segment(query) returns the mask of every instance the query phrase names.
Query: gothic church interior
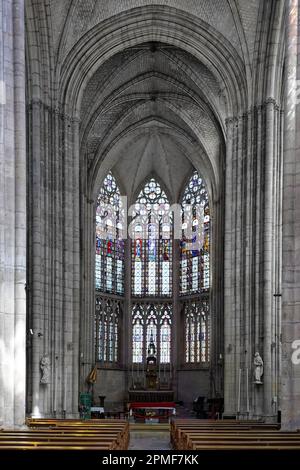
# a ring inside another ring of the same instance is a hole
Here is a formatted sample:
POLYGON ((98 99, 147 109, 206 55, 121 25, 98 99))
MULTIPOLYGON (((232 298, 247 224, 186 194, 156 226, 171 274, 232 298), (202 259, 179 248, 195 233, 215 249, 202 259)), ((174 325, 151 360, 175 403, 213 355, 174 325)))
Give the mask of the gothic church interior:
POLYGON ((300 69, 299 30, 300 7, 297 0, 160 0, 8 0, 2 3, 0 29, 0 157, 0 426, 22 426, 27 418, 79 418, 83 397, 90 392, 93 408, 104 404, 105 413, 125 413, 129 402, 173 402, 184 417, 195 416, 196 404, 201 417, 262 420, 266 423, 281 423, 282 429, 294 431, 300 428, 300 331, 299 310, 300 294, 299 261, 300 212, 297 203, 299 196, 300 69), (189 246, 197 239, 199 246, 189 246))

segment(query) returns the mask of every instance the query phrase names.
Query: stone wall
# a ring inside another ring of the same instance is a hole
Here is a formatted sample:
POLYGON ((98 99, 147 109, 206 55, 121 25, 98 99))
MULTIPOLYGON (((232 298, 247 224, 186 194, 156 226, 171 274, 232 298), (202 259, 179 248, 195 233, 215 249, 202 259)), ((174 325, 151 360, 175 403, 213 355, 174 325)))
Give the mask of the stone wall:
POLYGON ((121 370, 114 370, 98 369, 97 380, 93 387, 93 397, 95 405, 99 405, 99 395, 106 396, 104 403, 105 407, 105 411, 123 410, 125 400, 127 400, 126 376, 126 372, 121 370))
MULTIPOLYGON (((204 170, 212 201, 212 264, 213 268, 211 357, 218 390, 222 388, 224 366, 225 411, 229 413, 240 411, 274 420, 277 414, 280 379, 280 358, 281 306, 279 298, 281 283, 282 108, 284 1, 253 2, 239 1, 242 25, 236 8, 228 9, 226 2, 218 1, 220 21, 209 25, 211 2, 200 2, 194 15, 188 9, 189 2, 160 2, 135 2, 132 9, 127 2, 118 2, 120 7, 108 12, 103 2, 81 1, 65 21, 60 18, 66 10, 56 8, 59 2, 27 1, 26 10, 28 78, 27 82, 28 156, 28 323, 35 333, 28 343, 28 412, 35 414, 76 414, 79 392, 93 363, 94 287, 93 279, 94 235, 93 231, 95 195, 106 172, 115 165, 125 180, 138 173, 126 160, 127 155, 145 155, 142 167, 148 175, 148 153, 144 150, 150 142, 147 127, 165 136, 152 139, 151 149, 160 148, 164 158, 161 173, 170 189, 180 172, 168 155, 176 148, 186 157, 199 171, 204 170), (252 382, 253 356, 258 349, 265 363, 264 384, 257 390, 252 382), (51 383, 46 388, 40 385, 40 359, 46 354, 51 355, 51 383), (61 39, 51 36, 50 22, 61 39), (239 24, 238 32, 233 28, 233 24, 239 24), (149 47, 146 53, 138 48, 149 47), (223 291, 225 295, 223 322, 223 291), (247 44, 252 52, 249 59, 247 44)), ((202 387, 193 374, 181 371, 179 379, 187 401, 191 399, 182 379, 189 374, 189 383, 202 387)), ((122 373, 113 372, 107 383, 123 385, 122 373)), ((129 362, 129 352, 123 351, 125 364, 129 362)), ((130 299, 126 298, 126 311, 130 311, 130 299)), ((291 250, 297 249, 295 236, 291 250)), ((179 312, 174 302, 178 325, 179 312)))
POLYGON ((239 413, 256 417, 263 416, 269 419, 277 419, 280 374, 279 370, 281 306, 276 295, 281 292, 281 215, 280 211, 282 187, 281 183, 282 135, 282 107, 271 98, 242 117, 228 121, 227 159, 226 170, 226 190, 227 194, 225 224, 225 310, 224 314, 225 328, 224 334, 225 348, 225 412, 229 414, 239 413), (264 361, 264 370, 263 385, 254 385, 254 367, 253 362, 255 352, 259 352, 264 361))
POLYGON ((25 130, 25 85, 24 4, 23 0, 8 0, 0 2, 0 159, 0 424, 8 426, 23 425, 25 416, 25 380, 26 368, 25 364, 26 318, 26 157, 25 130))
POLYGON ((177 401, 184 401, 184 406, 192 409, 192 403, 198 396, 202 396, 209 397, 211 389, 210 379, 210 375, 208 370, 178 370, 177 387, 177 401))
POLYGON ((300 303, 300 273, 299 269, 300 263, 300 206, 299 202, 300 194, 300 46, 299 42, 300 28, 300 6, 297 0, 288 0, 286 60, 285 115, 285 128, 283 182, 284 187, 283 196, 283 249, 282 272, 283 277, 282 296, 282 393, 281 399, 282 427, 286 430, 295 430, 300 428, 300 315, 299 311, 300 303))

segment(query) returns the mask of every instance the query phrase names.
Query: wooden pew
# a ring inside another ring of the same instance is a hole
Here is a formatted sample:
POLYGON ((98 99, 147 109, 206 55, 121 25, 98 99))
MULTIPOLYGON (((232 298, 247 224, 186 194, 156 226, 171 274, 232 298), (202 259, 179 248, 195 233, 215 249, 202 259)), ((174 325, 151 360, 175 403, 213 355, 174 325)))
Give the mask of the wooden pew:
POLYGON ((256 421, 244 421, 238 422, 234 421, 230 422, 226 421, 192 420, 174 420, 171 424, 171 443, 174 448, 178 448, 182 433, 186 431, 196 431, 194 432, 216 430, 216 431, 233 429, 237 432, 244 430, 274 430, 278 429, 278 424, 269 424, 259 423, 256 421))
POLYGON ((71 444, 75 442, 97 444, 105 444, 112 448, 122 450, 124 449, 125 445, 124 439, 121 439, 119 433, 110 433, 98 434, 84 434, 80 433, 74 434, 41 434, 35 433, 34 435, 26 434, 15 433, 11 433, 3 435, 0 432, 0 446, 4 441, 13 440, 18 440, 20 443, 28 441, 35 442, 59 442, 69 444, 71 444))
POLYGON ((174 420, 171 425, 171 441, 174 448, 180 450, 264 450, 268 449, 281 450, 300 450, 300 434, 296 432, 280 432, 278 425, 260 423, 253 421, 227 422, 229 421, 217 421, 202 420, 199 422, 195 420, 174 420))
POLYGON ((11 443, 6 445, 0 445, 0 451, 15 451, 32 450, 36 451, 40 450, 45 450, 50 451, 48 450, 57 451, 57 450, 64 451, 72 451, 77 450, 92 451, 115 450, 113 447, 105 445, 99 445, 95 446, 85 445, 80 444, 67 446, 64 444, 61 445, 48 443, 47 445, 39 445, 41 444, 33 445, 21 443, 16 442, 16 444, 11 443))
POLYGON ((300 442, 299 435, 281 435, 280 433, 276 433, 267 435, 255 434, 249 434, 246 432, 242 432, 242 434, 236 435, 227 435, 221 432, 216 437, 206 433, 201 436, 193 434, 188 434, 184 435, 184 438, 181 443, 181 450, 193 450, 203 446, 211 446, 214 448, 224 445, 235 445, 240 447, 247 446, 273 446, 278 444, 282 446, 290 445, 297 446, 300 450, 300 442))
POLYGON ((11 450, 94 450, 127 450, 129 441, 129 426, 127 421, 115 420, 95 420, 83 421, 79 420, 27 419, 25 423, 29 426, 29 430, 0 430, 0 451, 11 450))

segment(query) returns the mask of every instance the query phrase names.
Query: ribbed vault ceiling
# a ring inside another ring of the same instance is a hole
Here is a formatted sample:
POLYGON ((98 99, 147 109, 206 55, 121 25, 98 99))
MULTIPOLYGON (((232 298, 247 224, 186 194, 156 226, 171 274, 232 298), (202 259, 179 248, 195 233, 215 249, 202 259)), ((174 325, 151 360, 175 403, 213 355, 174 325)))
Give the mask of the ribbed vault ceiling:
POLYGON ((110 169, 114 172, 129 197, 132 198, 149 175, 156 175, 162 182, 172 201, 178 200, 183 186, 194 165, 210 182, 219 177, 218 171, 220 167, 222 135, 221 127, 226 115, 226 102, 222 88, 208 69, 188 54, 176 48, 159 43, 151 43, 128 49, 115 55, 99 68, 89 81, 82 96, 80 117, 81 123, 81 148, 88 161, 90 171, 95 177, 100 170, 102 177, 110 169))
MULTIPOLYGON (((252 104, 252 80, 256 68, 261 35, 263 7, 266 3, 257 0, 28 0, 26 11, 27 35, 33 45, 43 39, 42 58, 35 58, 35 47, 29 48, 33 63, 51 63, 51 74, 44 72, 45 90, 56 89, 55 104, 69 114, 80 118, 80 153, 88 169, 88 191, 96 192, 107 171, 111 169, 119 179, 121 185, 132 198, 149 173, 156 174, 161 180, 172 199, 176 200, 193 165, 206 177, 211 195, 217 198, 222 190, 223 161, 226 136, 226 119, 241 115, 252 104), (43 18, 45 14, 45 24, 37 18, 43 18)), ((44 99, 49 98, 47 90, 44 99)))

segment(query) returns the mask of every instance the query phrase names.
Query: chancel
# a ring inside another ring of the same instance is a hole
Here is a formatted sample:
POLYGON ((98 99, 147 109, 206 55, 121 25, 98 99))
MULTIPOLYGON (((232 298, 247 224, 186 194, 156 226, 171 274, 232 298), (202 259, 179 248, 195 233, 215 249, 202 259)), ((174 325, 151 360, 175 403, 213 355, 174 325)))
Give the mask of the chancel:
POLYGON ((0 447, 11 438, 30 446, 32 429, 39 429, 40 446, 76 441, 75 427, 85 433, 84 446, 107 448, 121 450, 135 445, 135 429, 160 429, 169 437, 164 445, 180 449, 204 448, 205 421, 220 421, 216 430, 229 439, 234 423, 251 444, 253 436, 243 423, 269 433, 269 445, 281 438, 281 446, 298 445, 296 431, 300 429, 299 303, 300 299, 299 261, 300 213, 297 203, 299 199, 300 85, 299 0, 210 0, 131 0, 6 0, 0 10, 0 398, 0 428, 17 434, 0 436, 0 447), (56 427, 51 443, 43 434, 43 428, 56 427), (101 431, 101 420, 106 422, 108 432, 101 431), (67 427, 68 439, 58 429, 67 427))

